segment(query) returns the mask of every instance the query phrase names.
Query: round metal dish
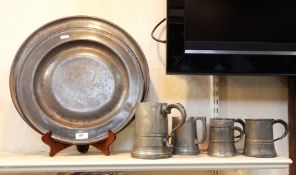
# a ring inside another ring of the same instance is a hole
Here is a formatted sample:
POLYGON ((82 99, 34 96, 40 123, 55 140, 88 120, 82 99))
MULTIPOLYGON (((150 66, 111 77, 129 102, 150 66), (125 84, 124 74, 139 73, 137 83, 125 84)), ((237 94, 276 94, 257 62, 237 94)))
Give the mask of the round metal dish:
POLYGON ((10 80, 10 85, 11 95, 16 108, 20 114, 29 125, 41 134, 51 131, 53 132, 52 137, 57 140, 62 142, 74 144, 88 144, 97 142, 107 137, 107 131, 111 130, 116 133, 125 127, 133 117, 136 103, 144 100, 148 91, 149 81, 149 76, 147 62, 141 50, 134 40, 128 34, 118 27, 111 23, 97 18, 79 16, 61 19, 50 23, 40 28, 29 37, 19 50, 11 69, 10 80))

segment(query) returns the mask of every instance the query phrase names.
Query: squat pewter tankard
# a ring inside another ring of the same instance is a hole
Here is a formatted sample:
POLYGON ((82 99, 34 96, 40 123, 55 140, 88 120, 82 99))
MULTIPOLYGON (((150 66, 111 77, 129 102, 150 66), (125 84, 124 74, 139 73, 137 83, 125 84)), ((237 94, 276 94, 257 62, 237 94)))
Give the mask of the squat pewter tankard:
MULTIPOLYGON (((196 155, 200 153, 200 151, 198 145, 205 142, 207 134, 206 133, 206 117, 189 117, 186 121, 181 127, 177 129, 173 138, 172 137, 173 149, 173 154, 188 155, 196 155), (197 132, 196 123, 199 119, 202 123, 203 127, 203 132, 202 137, 200 141, 197 141, 197 132)), ((179 123, 180 119, 181 118, 174 117, 173 120, 173 126, 175 126, 179 123)))
POLYGON ((246 133, 245 146, 243 152, 245 156, 253 157, 270 158, 276 157, 277 155, 274 145, 274 142, 284 138, 288 133, 288 125, 285 121, 278 119, 280 120, 266 119, 246 119, 246 127, 245 129, 246 133), (277 123, 279 123, 284 126, 285 130, 284 134, 280 137, 276 139, 273 139, 273 125, 277 123))
POLYGON ((211 118, 210 121, 209 141, 208 154, 209 156, 218 157, 231 157, 237 154, 237 152, 234 143, 238 142, 242 140, 244 135, 244 122, 240 119, 231 119, 225 118, 215 119, 211 118), (241 128, 234 126, 234 125, 235 121, 241 124, 243 128, 242 130, 241 128), (234 136, 234 131, 238 131, 240 133, 238 136, 234 136), (234 139, 237 138, 237 140, 234 139))
POLYGON ((169 158, 172 154, 172 150, 168 143, 169 139, 175 131, 177 129, 183 125, 186 119, 186 112, 183 106, 178 103, 174 104, 158 103, 145 102, 143 103, 138 103, 136 109, 135 119, 136 127, 135 125, 134 141, 134 145, 132 153, 132 157, 146 159, 150 159, 169 158), (173 128, 170 134, 168 134, 168 116, 173 108, 177 109, 181 112, 181 117, 178 124, 173 128))

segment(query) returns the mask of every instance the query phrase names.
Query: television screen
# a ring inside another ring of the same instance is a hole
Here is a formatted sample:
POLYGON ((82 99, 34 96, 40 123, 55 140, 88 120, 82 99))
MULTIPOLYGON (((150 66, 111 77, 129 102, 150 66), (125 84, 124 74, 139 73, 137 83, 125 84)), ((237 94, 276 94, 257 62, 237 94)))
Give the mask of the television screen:
POLYGON ((212 41, 245 42, 295 43, 296 41, 296 1, 294 0, 186 0, 185 9, 185 40, 190 41, 212 41))
POLYGON ((292 76, 296 76, 296 19, 296 0, 212 0, 167 0, 167 11, 167 74, 196 74, 256 75, 271 75, 292 76))

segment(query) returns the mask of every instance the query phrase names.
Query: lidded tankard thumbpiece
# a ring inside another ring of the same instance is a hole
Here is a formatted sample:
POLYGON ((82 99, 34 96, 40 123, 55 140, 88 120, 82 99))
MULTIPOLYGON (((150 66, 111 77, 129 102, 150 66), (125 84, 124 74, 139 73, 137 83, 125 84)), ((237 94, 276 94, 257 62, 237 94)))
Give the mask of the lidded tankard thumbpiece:
POLYGON ((134 135, 134 145, 133 150, 131 155, 135 158, 150 159, 169 158, 172 154, 172 150, 169 144, 169 139, 175 131, 177 129, 183 125, 186 119, 186 112, 183 106, 178 103, 174 104, 158 103, 146 102, 138 103, 136 108, 135 121, 136 125, 134 135), (173 108, 178 109, 181 115, 179 122, 172 130, 170 134, 168 134, 168 116, 173 108))

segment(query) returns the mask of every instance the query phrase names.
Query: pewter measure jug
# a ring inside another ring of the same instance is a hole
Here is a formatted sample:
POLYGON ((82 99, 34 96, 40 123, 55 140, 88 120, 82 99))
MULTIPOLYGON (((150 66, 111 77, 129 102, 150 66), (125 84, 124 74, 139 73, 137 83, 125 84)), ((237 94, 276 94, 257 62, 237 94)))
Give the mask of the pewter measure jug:
POLYGON ((245 131, 246 131, 245 135, 246 135, 244 151, 243 152, 244 155, 252 157, 271 158, 276 157, 277 155, 274 145, 274 142, 284 138, 288 133, 288 125, 285 121, 278 119, 279 120, 269 119, 245 119, 246 123, 245 131), (278 138, 274 139, 273 136, 273 125, 278 123, 281 124, 285 127, 285 132, 278 138))
MULTIPOLYGON (((173 152, 174 154, 187 155, 196 155, 200 153, 199 146, 197 145, 205 142, 207 134, 206 129, 206 117, 188 117, 185 123, 181 127, 177 129, 174 136, 172 140, 173 142, 173 152), (202 124, 202 138, 198 141, 197 134, 196 121, 200 120, 202 124)), ((180 118, 174 117, 173 120, 173 126, 176 126, 179 122, 180 118)))
POLYGON ((172 150, 168 143, 169 139, 175 131, 175 130, 183 125, 186 119, 186 112, 183 106, 179 103, 173 104, 159 103, 146 102, 142 103, 138 103, 137 108, 136 106, 135 123, 136 123, 134 137, 134 147, 132 153, 132 157, 139 158, 147 159, 151 159, 166 158, 171 157, 172 153, 172 150), (173 108, 179 110, 181 115, 179 124, 173 128, 170 134, 168 134, 168 116, 173 108))
POLYGON ((237 154, 237 151, 234 144, 242 140, 244 136, 244 128, 245 124, 241 119, 237 119, 221 118, 217 119, 211 118, 210 121, 209 141, 208 154, 209 156, 218 157, 231 157, 237 154), (236 121, 242 125, 242 129, 233 125, 236 121), (234 136, 234 131, 238 131, 240 133, 238 136, 234 136))

